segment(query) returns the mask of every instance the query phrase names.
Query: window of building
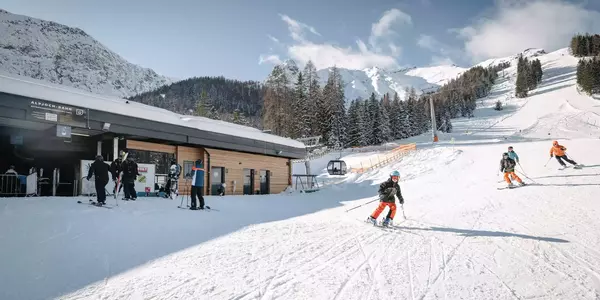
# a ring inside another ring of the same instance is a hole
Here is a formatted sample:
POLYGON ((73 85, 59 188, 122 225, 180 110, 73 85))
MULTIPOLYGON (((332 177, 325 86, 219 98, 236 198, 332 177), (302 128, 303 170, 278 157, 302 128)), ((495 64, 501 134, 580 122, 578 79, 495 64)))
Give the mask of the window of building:
POLYGON ((193 165, 194 167, 194 162, 192 161, 184 161, 183 164, 183 173, 184 178, 190 175, 192 170, 193 165))
POLYGON ((132 157, 135 162, 139 164, 141 163, 146 164, 155 164, 156 168, 155 174, 168 174, 171 160, 175 158, 175 156, 173 153, 169 153, 149 151, 140 150, 128 149, 128 157, 132 157))

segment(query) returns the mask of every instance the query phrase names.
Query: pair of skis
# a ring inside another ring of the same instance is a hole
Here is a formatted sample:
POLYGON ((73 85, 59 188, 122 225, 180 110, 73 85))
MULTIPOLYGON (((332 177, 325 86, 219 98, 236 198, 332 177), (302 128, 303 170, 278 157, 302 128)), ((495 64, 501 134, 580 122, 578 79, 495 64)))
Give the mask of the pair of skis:
MULTIPOLYGON (((110 206, 106 206, 106 204, 102 205, 101 205, 98 203, 90 199, 88 203, 90 205, 97 207, 101 207, 109 209, 111 209, 114 207, 110 206)), ((79 200, 78 199, 77 203, 82 204, 83 204, 83 202, 79 200)))
MULTIPOLYGON (((383 221, 381 222, 376 221, 375 224, 368 220, 368 217, 367 220, 364 221, 367 223, 373 224, 376 227, 387 228, 391 228, 395 225, 383 225, 383 221)), ((403 206, 403 204, 399 205, 401 206, 402 213, 404 220, 407 220, 403 206)))
MULTIPOLYGON (((121 192, 119 191, 121 184, 122 180, 123 170, 121 170, 117 178, 117 181, 114 194, 114 198, 116 203, 116 206, 118 206, 118 194, 121 192)), ((127 151, 122 158, 121 167, 127 158, 128 154, 128 152, 127 151)))

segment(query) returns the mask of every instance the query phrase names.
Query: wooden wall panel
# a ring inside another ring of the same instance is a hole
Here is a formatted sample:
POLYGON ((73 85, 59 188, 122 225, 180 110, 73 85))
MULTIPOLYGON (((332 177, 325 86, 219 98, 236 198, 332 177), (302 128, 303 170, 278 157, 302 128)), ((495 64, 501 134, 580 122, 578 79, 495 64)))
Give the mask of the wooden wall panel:
POLYGON ((159 152, 170 153, 175 154, 176 152, 176 146, 160 144, 156 143, 147 142, 132 140, 127 140, 126 143, 126 148, 129 149, 141 150, 159 152))
MULTIPOLYGON (((184 177, 185 176, 183 168, 184 166, 184 161, 190 161, 194 162, 198 159, 204 159, 204 152, 205 152, 203 148, 188 147, 182 146, 177 146, 176 156, 178 163, 182 166, 181 175, 179 181, 179 191, 180 195, 190 195, 191 187, 191 182, 185 180, 184 177)), ((205 195, 206 193, 206 182, 207 180, 205 175, 205 195)))
MULTIPOLYGON (((225 181, 227 185, 226 190, 226 195, 242 195, 244 183, 244 169, 255 169, 255 174, 253 192, 260 188, 260 170, 267 170, 271 171, 270 186, 270 192, 273 194, 282 192, 288 187, 290 172, 289 159, 277 157, 222 150, 207 148, 205 149, 210 155, 210 167, 222 167, 226 168, 225 181), (233 181, 236 181, 235 193, 233 190, 233 181)), ((210 174, 207 172, 207 179, 210 174)))

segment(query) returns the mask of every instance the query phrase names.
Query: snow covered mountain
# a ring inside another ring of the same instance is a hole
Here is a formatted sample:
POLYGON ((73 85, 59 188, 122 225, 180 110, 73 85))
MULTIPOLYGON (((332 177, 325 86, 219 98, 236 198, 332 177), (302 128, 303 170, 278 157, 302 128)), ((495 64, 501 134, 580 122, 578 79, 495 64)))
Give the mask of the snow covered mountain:
MULTIPOLYGON (((439 65, 441 66, 419 67, 415 67, 392 71, 376 67, 367 68, 360 70, 354 70, 342 68, 338 68, 346 85, 345 90, 347 103, 357 98, 368 99, 372 93, 379 97, 386 93, 393 95, 396 91, 401 99, 405 99, 406 95, 405 88, 414 88, 417 92, 417 94, 421 94, 421 90, 431 90, 442 86, 452 79, 456 78, 469 69, 453 65, 439 65)), ((536 48, 529 48, 520 53, 506 57, 489 59, 473 66, 480 66, 484 68, 497 65, 504 62, 515 62, 520 54, 526 57, 537 57, 546 54, 545 50, 536 48)), ((293 86, 300 69, 293 60, 288 59, 280 65, 285 71, 290 82, 290 86, 293 86)), ((325 68, 317 71, 321 84, 324 86, 332 68, 325 68)))
POLYGON ((174 80, 158 74, 152 70, 130 63, 97 41, 80 29, 66 26, 58 23, 10 13, 0 8, 0 70, 13 74, 35 78, 53 83, 66 85, 99 94, 121 97, 125 97, 148 91, 173 82, 174 80))
MULTIPOLYGON (((440 86, 438 85, 429 83, 425 78, 409 75, 402 71, 391 72, 381 68, 376 67, 372 67, 361 70, 354 70, 338 68, 345 84, 345 92, 347 103, 357 98, 368 99, 372 93, 379 97, 387 93, 393 95, 396 91, 401 99, 405 99, 406 95, 405 89, 414 87, 419 95, 421 89, 428 89, 440 86)), ((316 71, 323 85, 325 84, 331 70, 331 68, 316 71)))
POLYGON ((406 75, 420 77, 424 79, 429 83, 438 85, 442 86, 452 79, 457 77, 469 69, 460 67, 453 65, 441 65, 439 66, 413 68, 409 70, 405 73, 406 75))

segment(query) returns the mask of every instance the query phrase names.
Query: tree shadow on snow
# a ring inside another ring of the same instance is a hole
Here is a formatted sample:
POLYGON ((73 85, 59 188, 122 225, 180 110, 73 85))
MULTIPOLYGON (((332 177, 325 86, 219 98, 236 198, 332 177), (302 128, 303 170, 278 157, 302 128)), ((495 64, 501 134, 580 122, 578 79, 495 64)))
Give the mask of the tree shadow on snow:
POLYGON ((426 228, 403 226, 398 226, 396 227, 402 230, 415 230, 426 231, 445 232, 456 233, 461 236, 470 237, 514 237, 518 238, 549 242, 558 243, 569 243, 569 241, 563 239, 547 237, 534 236, 514 233, 498 231, 474 230, 453 228, 441 227, 432 227, 426 228))
POLYGON ((575 85, 572 83, 568 84, 565 84, 557 85, 551 88, 545 89, 544 90, 538 89, 535 90, 527 96, 533 96, 545 94, 550 92, 566 88, 575 85))
POLYGON ((587 177, 596 176, 600 176, 600 174, 579 174, 575 175, 557 175, 549 176, 531 177, 534 179, 552 178, 556 178, 573 177, 587 177))
POLYGON ((536 184, 529 184, 527 185, 544 186, 561 186, 568 187, 587 186, 600 186, 600 183, 575 183, 557 184, 550 184, 542 183, 538 183, 536 184))

